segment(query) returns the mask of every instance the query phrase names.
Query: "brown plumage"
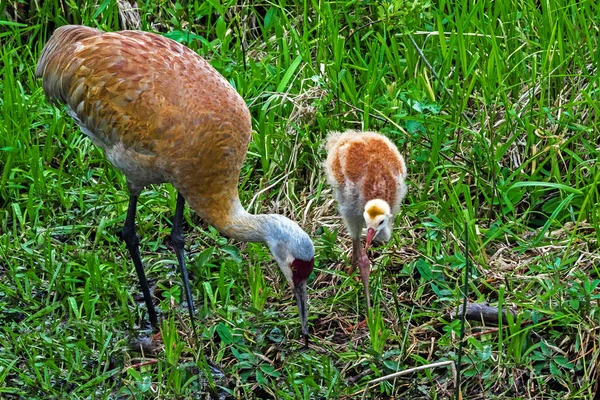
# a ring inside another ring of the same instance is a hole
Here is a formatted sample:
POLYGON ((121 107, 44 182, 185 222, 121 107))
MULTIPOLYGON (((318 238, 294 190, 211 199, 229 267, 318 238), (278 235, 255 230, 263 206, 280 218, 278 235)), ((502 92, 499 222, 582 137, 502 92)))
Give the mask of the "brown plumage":
POLYGON ((405 163, 396 146, 386 136, 373 132, 362 132, 350 130, 343 133, 334 132, 329 134, 326 145, 328 155, 325 165, 329 184, 333 187, 343 219, 353 240, 351 272, 358 266, 365 290, 368 309, 370 305, 368 285, 370 270, 370 264, 366 252, 372 240, 381 241, 389 240, 393 226, 393 217, 398 211, 407 190, 405 180, 407 172, 405 163), (365 249, 360 244, 360 236, 365 225, 368 229, 365 249))
MULTIPOLYGON (((240 169, 251 137, 251 117, 245 102, 224 77, 202 58, 185 46, 159 35, 140 31, 125 31, 110 33, 83 26, 64 26, 57 29, 42 51, 36 70, 36 76, 41 77, 45 94, 53 102, 66 104, 69 113, 95 144, 103 148, 109 161, 126 175, 131 198, 127 221, 123 233, 143 287, 145 279, 139 258, 134 230, 135 204, 142 189, 145 185, 169 182, 180 192, 172 234, 185 282, 186 275, 182 249, 183 242, 178 215, 183 212, 184 198, 201 217, 226 235, 239 240, 266 242, 297 297, 303 324, 303 334, 307 334, 306 309, 306 279, 312 270, 314 249, 308 235, 295 223, 280 215, 250 215, 240 204, 237 187, 240 169)), ((149 291, 144 290, 152 322, 156 323, 149 291)))

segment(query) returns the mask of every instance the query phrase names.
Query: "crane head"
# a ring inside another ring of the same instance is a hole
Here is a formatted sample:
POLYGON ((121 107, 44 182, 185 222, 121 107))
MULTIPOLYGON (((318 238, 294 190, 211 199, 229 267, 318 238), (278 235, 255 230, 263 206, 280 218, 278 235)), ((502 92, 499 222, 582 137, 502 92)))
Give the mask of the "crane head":
POLYGON ((391 226, 392 216, 389 204, 385 201, 380 199, 375 199, 367 202, 365 206, 365 210, 363 214, 367 229, 367 236, 366 240, 365 251, 368 249, 373 239, 380 241, 388 241, 391 235, 391 226))
POLYGON ((302 331, 305 341, 305 346, 308 347, 308 323, 307 290, 307 280, 312 272, 314 267, 314 246, 308 235, 294 222, 280 215, 271 214, 271 222, 268 226, 267 239, 267 243, 274 257, 287 280, 295 295, 301 321, 302 331))
POLYGON ((308 335, 307 290, 307 280, 311 273, 314 267, 314 257, 309 261, 298 259, 293 260, 290 266, 292 273, 292 278, 293 288, 301 321, 303 335, 305 339, 305 347, 308 347, 308 335))

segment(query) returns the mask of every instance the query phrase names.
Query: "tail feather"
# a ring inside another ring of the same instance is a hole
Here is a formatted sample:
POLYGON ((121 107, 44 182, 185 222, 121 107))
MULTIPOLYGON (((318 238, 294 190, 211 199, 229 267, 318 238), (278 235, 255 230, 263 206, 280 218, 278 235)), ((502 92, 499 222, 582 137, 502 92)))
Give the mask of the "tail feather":
POLYGON ((343 132, 333 131, 328 132, 327 139, 326 138, 325 148, 329 154, 332 150, 341 145, 348 140, 350 140, 354 137, 363 135, 365 133, 372 133, 368 131, 363 132, 357 130, 349 129, 343 132))
POLYGON ((342 132, 334 131, 329 131, 326 139, 325 146, 324 146, 327 152, 330 153, 337 145, 341 138, 342 138, 343 134, 342 132))
POLYGON ((73 61, 73 54, 77 48, 76 43, 86 38, 99 35, 102 31, 84 26, 67 25, 56 29, 51 37, 44 47, 37 64, 35 72, 35 76, 42 79, 42 83, 44 91, 47 97, 54 102, 59 101, 64 102, 66 89, 70 80, 70 71, 69 67, 73 61))

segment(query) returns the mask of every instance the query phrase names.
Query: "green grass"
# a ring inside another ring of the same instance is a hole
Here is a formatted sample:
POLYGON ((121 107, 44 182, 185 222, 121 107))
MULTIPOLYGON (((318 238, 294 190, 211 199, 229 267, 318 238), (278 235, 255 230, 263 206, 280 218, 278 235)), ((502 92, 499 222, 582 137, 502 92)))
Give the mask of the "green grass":
MULTIPOLYGON (((139 322, 147 320, 134 269, 118 233, 124 223, 127 201, 125 181, 64 113, 48 104, 33 73, 39 53, 55 27, 73 22, 110 30, 120 29, 119 8, 115 1, 0 1, 0 398, 201 398, 212 389, 239 398, 315 399, 360 397, 370 379, 429 363, 457 359, 460 323, 450 311, 460 304, 465 260, 464 229, 467 225, 472 268, 468 300, 518 310, 519 314, 497 328, 467 323, 461 369, 463 397, 468 399, 535 398, 591 399, 598 373, 600 196, 598 39, 600 7, 595 0, 501 1, 274 1, 252 6, 252 2, 139 2, 141 30, 158 31, 187 45, 209 60, 237 89, 250 106, 255 132, 240 178, 242 202, 253 212, 281 212, 297 220, 316 242, 316 269, 309 282, 310 350, 303 352, 295 301, 265 245, 237 243, 225 238, 187 209, 185 230, 192 289, 198 311, 199 344, 195 342, 182 300, 181 285, 169 237, 176 191, 168 185, 148 187, 140 198, 137 225, 143 260, 162 310, 162 345, 142 349, 134 343, 148 333, 139 322), (374 310, 364 326, 352 330, 364 317, 365 304, 362 285, 344 272, 351 246, 322 173, 323 142, 328 130, 373 129, 390 136, 405 156, 409 167, 409 191, 389 244, 374 250, 375 265, 371 281, 374 310), (203 355, 225 373, 207 383, 203 355)), ((370 387, 369 398, 450 398, 455 392, 451 368, 420 371, 370 387)))

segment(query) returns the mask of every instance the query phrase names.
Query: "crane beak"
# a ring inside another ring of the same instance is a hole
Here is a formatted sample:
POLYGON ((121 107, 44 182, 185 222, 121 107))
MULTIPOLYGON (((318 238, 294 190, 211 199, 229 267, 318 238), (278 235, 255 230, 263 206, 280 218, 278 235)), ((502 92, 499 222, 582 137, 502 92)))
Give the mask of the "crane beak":
POLYGON ((375 236, 376 235, 376 231, 372 228, 368 228, 367 233, 365 249, 365 253, 367 251, 371 244, 371 242, 375 236))
POLYGON ((305 348, 308 348, 308 328, 307 305, 307 287, 306 280, 299 282, 294 286, 294 291, 300 316, 302 329, 302 333, 304 337, 305 343, 305 348))

